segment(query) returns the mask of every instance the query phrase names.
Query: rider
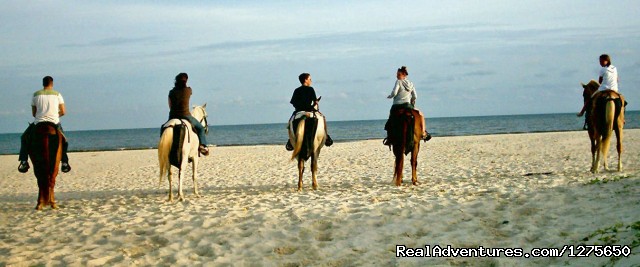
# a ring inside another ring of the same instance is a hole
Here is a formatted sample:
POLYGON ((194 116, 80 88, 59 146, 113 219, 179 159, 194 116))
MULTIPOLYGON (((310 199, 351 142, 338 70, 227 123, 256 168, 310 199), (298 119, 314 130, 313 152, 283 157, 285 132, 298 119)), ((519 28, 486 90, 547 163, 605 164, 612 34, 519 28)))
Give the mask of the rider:
MULTIPOLYGON (((619 94, 625 106, 628 104, 624 101, 624 97, 618 92, 618 87, 619 79, 617 69, 616 67, 612 65, 610 57, 608 54, 603 54, 599 56, 599 61, 601 68, 599 72, 599 80, 600 86, 598 89, 591 97, 592 98, 599 92, 606 90, 610 90, 614 91, 619 94)), ((581 116, 586 112, 589 101, 585 101, 583 107, 577 116, 581 116)))
POLYGON ((418 111, 422 118, 420 127, 423 131, 422 136, 422 140, 427 141, 431 139, 431 135, 427 132, 426 127, 425 118, 421 111, 417 110, 415 107, 415 101, 417 98, 417 94, 413 83, 406 78, 408 75, 407 66, 403 66, 397 70, 396 76, 397 80, 393 89, 391 93, 387 98, 393 98, 393 104, 390 110, 390 120, 393 113, 398 110, 404 108, 412 109, 418 111))
POLYGON ((185 119, 189 121, 195 130, 198 136, 200 145, 199 146, 199 152, 206 156, 210 153, 206 145, 207 144, 204 126, 196 119, 191 114, 189 108, 189 101, 192 94, 192 89, 187 86, 188 76, 186 73, 180 73, 175 78, 175 86, 169 93, 168 97, 170 110, 169 119, 185 119))
MULTIPOLYGON (((28 161, 28 145, 35 125, 41 122, 50 122, 56 124, 59 131, 64 135, 60 121, 60 117, 65 115, 66 110, 63 98, 61 94, 53 89, 53 79, 50 75, 43 78, 43 89, 35 92, 33 95, 31 103, 32 109, 32 116, 35 118, 34 123, 30 124, 21 137, 21 145, 19 157, 20 164, 18 168, 19 172, 23 173, 27 172, 30 167, 28 161)), ((70 171, 71 167, 68 162, 69 161, 67 153, 68 143, 65 138, 62 149, 61 167, 61 171, 66 173, 70 171)))
MULTIPOLYGON (((302 111, 306 111, 310 112, 315 110, 314 106, 317 100, 316 94, 314 89, 315 88, 311 87, 312 81, 310 73, 303 73, 299 75, 299 79, 301 86, 295 89, 291 99, 290 103, 294 106, 295 110, 292 114, 293 117, 297 112, 302 111)), ((333 141, 329 135, 327 131, 326 120, 323 115, 325 122, 325 131, 327 134, 327 138, 324 144, 328 147, 332 145, 333 141)), ((292 145, 289 140, 286 145, 286 149, 290 151, 294 149, 292 145)))

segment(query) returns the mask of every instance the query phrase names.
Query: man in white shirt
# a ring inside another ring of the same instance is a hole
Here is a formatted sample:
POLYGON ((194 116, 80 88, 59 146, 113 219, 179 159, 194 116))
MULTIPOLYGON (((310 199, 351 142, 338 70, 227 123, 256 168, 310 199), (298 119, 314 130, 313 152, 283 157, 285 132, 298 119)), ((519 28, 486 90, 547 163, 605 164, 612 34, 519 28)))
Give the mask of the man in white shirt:
MULTIPOLYGON (((32 111, 32 115, 35 119, 33 124, 30 125, 21 137, 21 146, 19 158, 20 163, 18 170, 23 173, 27 172, 30 167, 28 161, 28 139, 32 134, 33 126, 41 122, 50 122, 56 124, 61 132, 62 128, 60 124, 60 117, 65 115, 66 110, 65 109, 64 100, 61 94, 53 89, 53 78, 49 76, 43 77, 43 89, 35 92, 31 101, 32 111)), ((61 171, 64 172, 68 172, 72 169, 68 163, 67 149, 69 144, 65 141, 63 144, 61 171)))

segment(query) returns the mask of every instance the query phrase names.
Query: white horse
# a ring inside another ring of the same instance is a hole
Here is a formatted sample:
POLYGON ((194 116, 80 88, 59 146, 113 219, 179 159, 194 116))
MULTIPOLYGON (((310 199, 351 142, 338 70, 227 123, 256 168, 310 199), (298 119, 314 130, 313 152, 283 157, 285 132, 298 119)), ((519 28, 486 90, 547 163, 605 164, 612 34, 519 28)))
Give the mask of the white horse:
MULTIPOLYGON (((169 156, 173 140, 173 127, 178 126, 184 123, 186 126, 186 132, 183 140, 183 144, 181 152, 181 161, 178 167, 178 199, 184 202, 184 196, 182 190, 183 174, 182 170, 186 170, 188 164, 192 163, 192 175, 194 187, 194 193, 196 197, 200 197, 196 182, 196 178, 199 155, 198 153, 199 141, 197 134, 192 129, 192 125, 187 120, 171 119, 162 127, 168 127, 163 130, 158 146, 158 156, 160 169, 159 184, 166 172, 169 183, 169 196, 168 201, 173 201, 172 186, 172 180, 171 165, 169 161, 169 156)), ((199 106, 194 106, 191 112, 192 116, 202 124, 205 128, 205 133, 208 133, 206 104, 199 106)))
MULTIPOLYGON (((298 172, 299 176, 298 187, 298 191, 302 191, 302 180, 305 161, 311 158, 312 184, 314 190, 316 190, 318 186, 316 178, 318 157, 327 137, 325 126, 325 117, 318 111, 312 112, 298 112, 295 116, 290 119, 288 129, 289 139, 294 148, 292 155, 291 160, 298 159, 298 172), (315 123, 317 120, 317 125, 315 135, 311 140, 311 144, 307 144, 305 136, 305 127, 308 123, 307 121, 315 123), (298 118, 304 115, 306 118, 301 120, 294 132, 293 122, 295 118, 298 118)), ((318 103, 319 99, 315 102, 315 109, 318 110, 318 103)))

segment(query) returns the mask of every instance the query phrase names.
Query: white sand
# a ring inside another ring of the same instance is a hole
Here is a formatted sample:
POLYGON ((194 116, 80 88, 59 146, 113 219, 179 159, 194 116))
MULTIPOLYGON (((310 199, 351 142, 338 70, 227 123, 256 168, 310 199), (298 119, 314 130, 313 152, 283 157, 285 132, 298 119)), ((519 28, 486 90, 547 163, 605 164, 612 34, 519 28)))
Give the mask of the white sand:
MULTIPOLYGON (((549 265, 598 266, 611 262, 609 258, 456 258, 395 258, 396 244, 414 248, 429 245, 463 247, 522 247, 527 252, 534 247, 561 247, 565 245, 602 244, 598 235, 585 242, 581 240, 599 230, 618 224, 617 244, 629 245, 638 231, 625 227, 640 220, 640 130, 625 130, 624 172, 588 173, 591 156, 586 132, 549 133, 460 137, 437 137, 422 146, 418 170, 420 186, 411 186, 409 165, 407 160, 403 187, 392 186, 393 154, 378 140, 342 143, 323 149, 319 162, 319 191, 312 191, 310 173, 306 172, 303 192, 296 192, 297 170, 283 146, 219 147, 212 149, 212 155, 201 160, 198 182, 203 198, 194 198, 191 178, 184 180, 186 202, 166 203, 167 181, 158 186, 157 150, 71 153, 72 172, 59 175, 56 187, 59 210, 34 211, 38 189, 31 169, 26 175, 17 172, 17 155, 0 157, 0 266, 183 265, 348 266, 352 265, 403 266, 443 265, 464 266, 545 266, 549 265), (594 179, 615 181, 590 183, 594 179)), ((632 257, 620 259, 616 264, 623 266, 640 264, 640 249, 634 248, 632 257)), ((616 152, 611 146, 610 167, 616 167, 616 152)))

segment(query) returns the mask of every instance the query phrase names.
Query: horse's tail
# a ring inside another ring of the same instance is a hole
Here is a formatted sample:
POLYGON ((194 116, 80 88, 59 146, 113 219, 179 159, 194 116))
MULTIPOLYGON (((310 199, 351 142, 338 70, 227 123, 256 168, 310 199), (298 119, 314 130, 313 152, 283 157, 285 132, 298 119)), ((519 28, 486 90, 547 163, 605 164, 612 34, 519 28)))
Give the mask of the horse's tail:
POLYGON ((613 99, 607 99, 605 106, 605 111, 604 124, 601 133, 604 147, 602 148, 608 152, 609 147, 610 139, 613 133, 613 129, 615 122, 616 116, 616 107, 615 103, 613 99))
POLYGON ((293 160, 297 157, 300 152, 302 148, 304 138, 305 126, 305 119, 302 119, 298 124, 295 135, 296 136, 295 143, 294 145, 293 143, 294 149, 292 155, 291 160, 293 160))
POLYGON ((161 136, 160 140, 158 144, 158 157, 160 169, 159 180, 159 186, 162 182, 162 179, 167 173, 170 169, 169 159, 169 155, 173 141, 173 127, 169 127, 164 129, 161 136))

